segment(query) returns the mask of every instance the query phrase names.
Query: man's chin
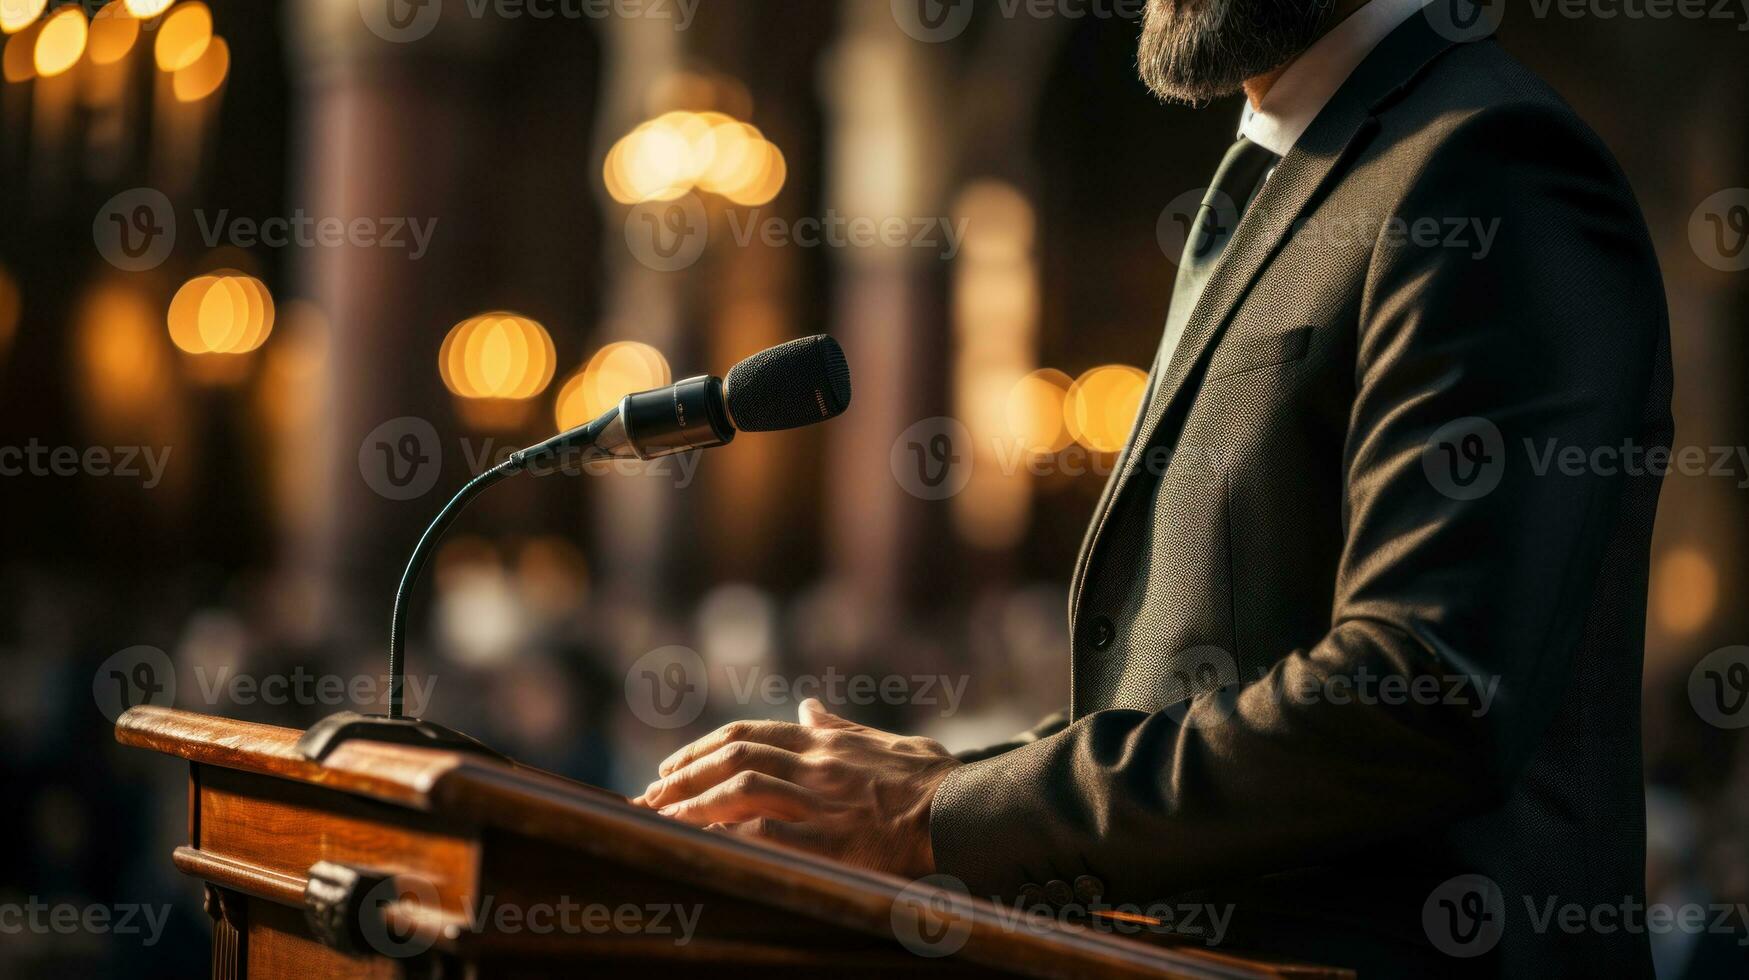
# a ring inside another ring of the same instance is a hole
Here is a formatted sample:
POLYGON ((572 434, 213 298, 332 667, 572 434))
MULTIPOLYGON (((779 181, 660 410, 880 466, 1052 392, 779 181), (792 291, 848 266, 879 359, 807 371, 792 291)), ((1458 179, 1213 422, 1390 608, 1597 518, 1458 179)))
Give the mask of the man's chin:
POLYGON ((1196 105, 1237 93, 1248 79, 1265 75, 1294 59, 1318 37, 1333 4, 1307 0, 1296 3, 1271 0, 1150 0, 1138 52, 1140 78, 1159 99, 1196 105))
POLYGON ((1247 78, 1266 73, 1273 65, 1254 72, 1247 66, 1218 60, 1190 48, 1188 44, 1165 41, 1151 51, 1148 37, 1144 36, 1138 58, 1138 65, 1142 81, 1157 98, 1167 102, 1200 105, 1239 92, 1247 78))
POLYGON ((1145 67, 1141 78, 1151 93, 1164 102, 1196 106, 1200 106, 1241 91, 1245 78, 1212 78, 1205 75, 1165 71, 1148 71, 1145 67))

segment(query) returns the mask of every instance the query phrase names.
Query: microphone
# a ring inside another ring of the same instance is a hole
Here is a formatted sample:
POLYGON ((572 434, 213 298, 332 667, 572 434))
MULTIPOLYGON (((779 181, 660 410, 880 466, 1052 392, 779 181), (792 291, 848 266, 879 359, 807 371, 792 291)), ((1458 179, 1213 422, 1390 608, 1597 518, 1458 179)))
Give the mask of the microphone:
POLYGON ((725 445, 740 431, 759 432, 792 429, 835 418, 847 409, 851 396, 850 372, 843 351, 834 339, 819 334, 786 343, 751 356, 733 367, 725 380, 704 374, 665 387, 626 395, 616 407, 588 423, 511 454, 506 461, 471 479, 443 508, 415 546, 397 589, 391 620, 389 661, 390 705, 387 717, 342 711, 320 720, 299 739, 298 750, 307 758, 320 761, 346 740, 354 738, 497 754, 469 736, 437 724, 403 716, 404 635, 408 595, 440 538, 470 501, 491 486, 532 467, 571 453, 586 459, 649 459, 725 445))
POLYGON ((797 340, 757 353, 731 368, 726 381, 708 375, 690 378, 662 388, 627 395, 620 404, 593 421, 511 455, 519 469, 563 455, 582 453, 583 459, 650 459, 729 444, 737 430, 759 432, 798 428, 836 417, 848 407, 851 395, 849 368, 841 348, 832 338, 822 335, 797 340))

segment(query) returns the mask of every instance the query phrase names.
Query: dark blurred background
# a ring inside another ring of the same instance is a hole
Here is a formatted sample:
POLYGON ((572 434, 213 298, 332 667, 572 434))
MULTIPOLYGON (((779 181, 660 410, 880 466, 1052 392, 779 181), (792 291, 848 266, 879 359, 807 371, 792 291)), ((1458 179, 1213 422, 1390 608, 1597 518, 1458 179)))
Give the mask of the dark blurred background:
MULTIPOLYGON (((899 678, 904 695, 838 705, 850 717, 967 746, 1005 736, 1066 701, 1066 583, 1082 533, 1155 351, 1172 281, 1174 201, 1204 184, 1235 131, 1239 99, 1197 109, 1157 105, 1134 76, 1139 4, 961 2, 919 19, 915 0, 138 0, 88 4, 0 0, 5 82, 0 84, 0 645, 2 904, 170 908, 162 937, 28 927, 0 933, 0 973, 183 977, 205 973, 208 936, 197 887, 170 868, 169 850, 187 837, 183 766, 113 743, 114 713, 141 700, 300 728, 336 709, 377 710, 392 590, 409 547, 452 490, 510 450, 596 415, 624 393, 728 366, 767 345, 822 331, 842 341, 855 373, 855 403, 844 419, 644 471, 521 479, 480 500, 457 527, 414 600, 410 652, 418 710, 534 764, 635 794, 669 751, 733 716, 791 717, 803 678, 899 678), (677 722, 649 716, 639 679, 672 663, 703 665, 708 693, 677 722), (924 675, 963 685, 963 702, 920 689, 924 675), (360 683, 339 704, 310 677, 360 683), (945 485, 926 476, 943 451, 959 461, 945 485), (781 679, 750 696, 748 677, 781 679)), ((1667 478, 1656 537, 1643 705, 1653 901, 1749 901, 1749 757, 1741 731, 1695 707, 1689 683, 1703 657, 1746 641, 1747 450, 1744 236, 1749 234, 1749 21, 1574 15, 1530 4, 1507 7, 1501 40, 1570 100, 1616 152, 1643 204, 1667 279, 1676 353, 1678 444, 1731 452, 1729 469, 1667 478)), ((1742 954, 1682 934, 1653 937, 1662 977, 1741 975, 1742 954)))

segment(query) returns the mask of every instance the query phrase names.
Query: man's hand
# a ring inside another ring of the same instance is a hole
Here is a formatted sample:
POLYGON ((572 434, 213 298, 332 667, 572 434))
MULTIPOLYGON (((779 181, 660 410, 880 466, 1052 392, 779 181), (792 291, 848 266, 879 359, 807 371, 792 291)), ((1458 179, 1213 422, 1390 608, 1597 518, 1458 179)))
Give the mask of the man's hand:
POLYGON ((677 751, 660 765, 660 777, 634 802, 695 826, 761 838, 820 853, 856 865, 918 878, 935 870, 929 831, 930 808, 938 785, 959 763, 934 739, 898 736, 854 723, 829 713, 819 701, 809 698, 799 706, 800 722, 736 721, 677 751))

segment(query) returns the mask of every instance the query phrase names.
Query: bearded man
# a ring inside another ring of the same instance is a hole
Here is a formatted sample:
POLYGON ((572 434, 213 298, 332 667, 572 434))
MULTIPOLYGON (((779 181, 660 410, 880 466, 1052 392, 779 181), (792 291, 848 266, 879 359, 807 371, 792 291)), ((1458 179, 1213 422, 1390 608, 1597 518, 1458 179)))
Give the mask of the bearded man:
POLYGON ((1622 446, 1669 447, 1671 375, 1663 286, 1638 207, 1610 153, 1562 101, 1488 36, 1485 10, 1452 0, 1149 0, 1139 59, 1143 80, 1164 99, 1200 103, 1243 90, 1244 117, 1189 232, 1146 397, 1087 533, 1070 588, 1071 702, 1063 713, 1010 743, 953 757, 932 741, 868 730, 808 702, 799 723, 734 723, 675 754, 640 801, 688 822, 791 844, 904 875, 949 874, 976 896, 1063 908, 1194 900, 1232 913, 1224 943, 1385 975, 1651 975, 1645 929, 1562 928, 1548 910, 1644 908, 1639 706, 1649 545, 1659 481, 1641 468, 1548 466, 1550 458, 1598 460, 1622 446))

